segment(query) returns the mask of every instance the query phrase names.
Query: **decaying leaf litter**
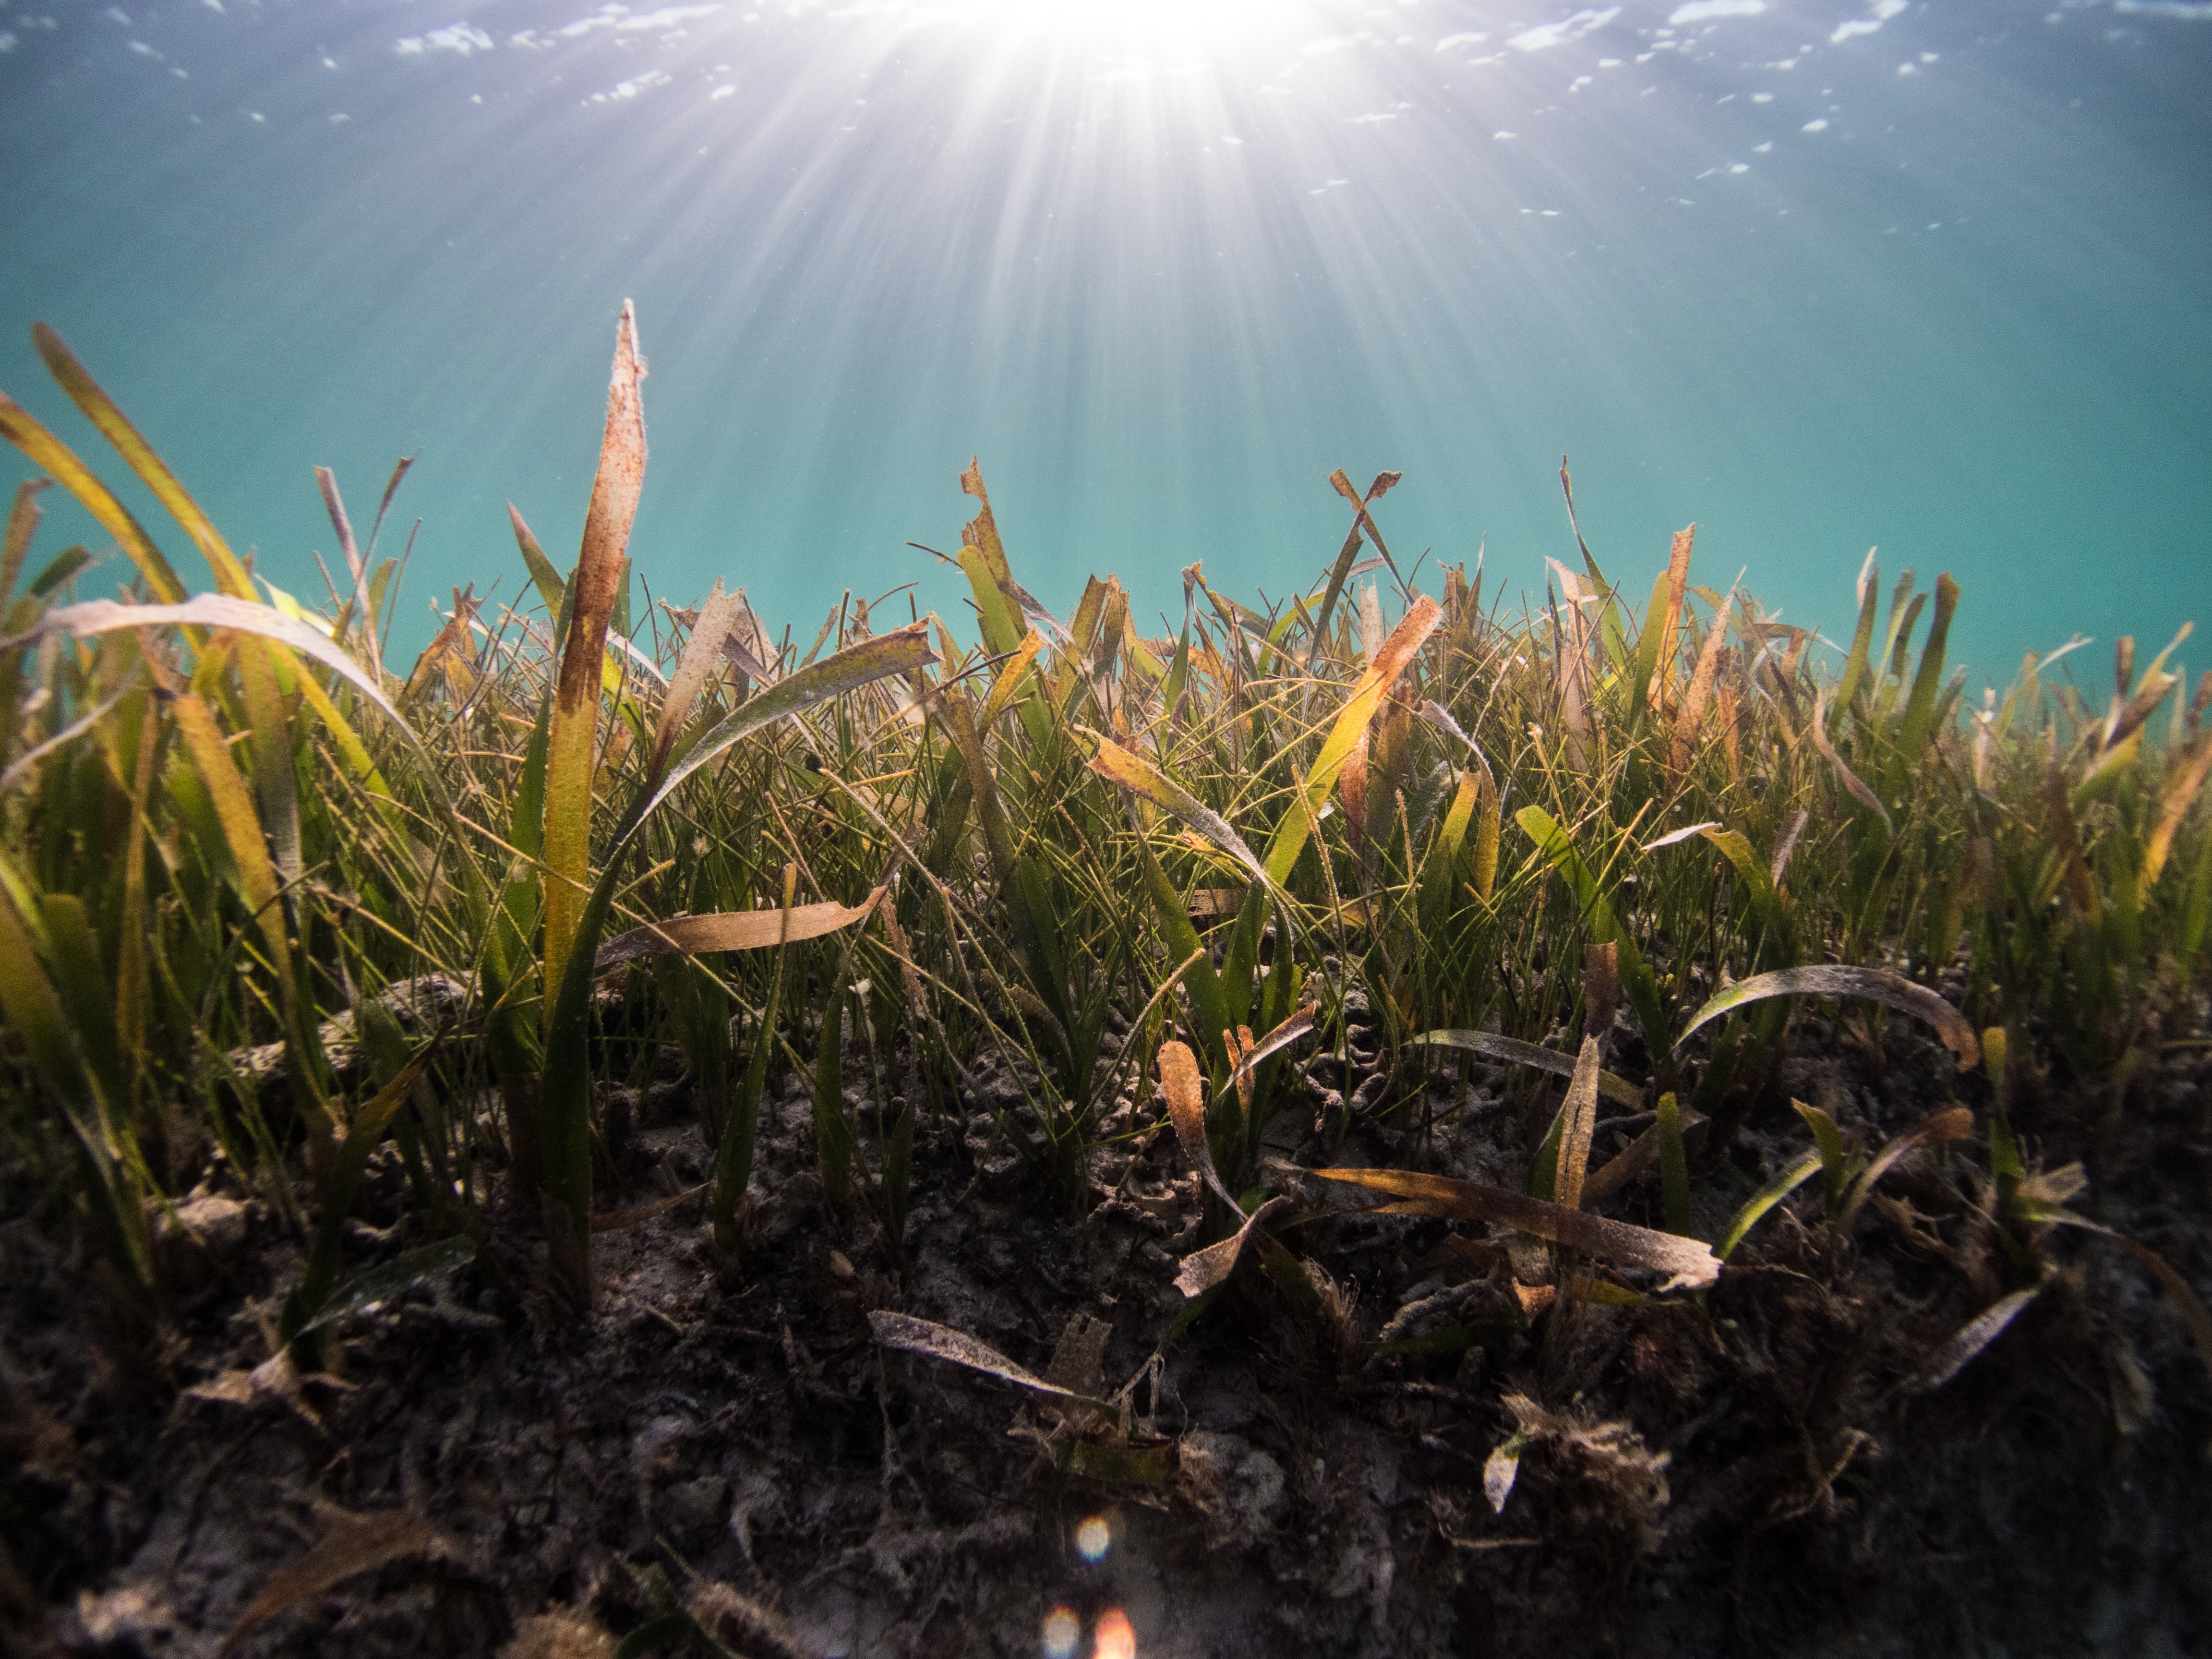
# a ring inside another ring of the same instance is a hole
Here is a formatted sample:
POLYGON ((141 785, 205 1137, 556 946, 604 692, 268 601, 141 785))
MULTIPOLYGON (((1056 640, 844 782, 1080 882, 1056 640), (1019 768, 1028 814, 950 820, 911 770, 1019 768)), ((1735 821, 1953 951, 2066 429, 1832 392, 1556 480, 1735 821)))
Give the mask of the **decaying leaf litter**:
POLYGON ((1813 635, 1692 580, 1693 533, 1679 532, 1640 618, 1585 544, 1518 619, 1462 568, 1424 594, 1386 546, 1372 487, 1331 477, 1353 522, 1310 591, 1246 605, 1185 571, 1183 616, 1148 634, 1109 577, 1063 623, 1017 581, 978 469, 958 555, 975 613, 954 625, 847 598, 806 647, 720 585, 694 611, 641 604, 628 541, 647 460, 636 319, 625 308, 582 553, 566 579, 514 511, 532 605, 455 595, 444 631, 404 678, 383 659, 403 560, 380 555, 396 469, 364 549, 327 470, 319 478, 344 562, 320 611, 258 580, 56 335, 35 337, 59 385, 210 563, 216 591, 194 597, 121 498, 24 407, 0 400, 0 432, 89 510, 136 572, 115 599, 77 599, 92 556, 64 549, 27 583, 42 481, 18 491, 0 555, 0 995, 9 1135, 0 1615, 27 1651, 1033 1651, 1054 1613, 1093 1639, 1117 1610, 1145 1651, 2184 1650, 2212 1601, 2198 1492, 2212 1431, 2203 1174, 2211 682, 2119 641, 2107 701, 2034 659, 1977 709, 1944 657, 1958 587, 1860 573, 1856 631, 1838 669, 1813 635))

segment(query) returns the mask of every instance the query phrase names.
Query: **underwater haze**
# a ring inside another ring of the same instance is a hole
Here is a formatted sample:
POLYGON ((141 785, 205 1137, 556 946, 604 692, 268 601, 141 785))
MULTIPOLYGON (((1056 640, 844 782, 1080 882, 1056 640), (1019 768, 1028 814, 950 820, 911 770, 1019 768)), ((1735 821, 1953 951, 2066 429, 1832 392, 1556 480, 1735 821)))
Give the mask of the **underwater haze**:
MULTIPOLYGON (((916 604, 956 616, 966 584, 909 542, 957 545, 961 468, 979 455, 1018 576, 1063 615, 1091 571, 1120 573, 1146 615, 1182 608, 1181 565, 1240 598, 1302 589, 1335 553, 1349 520, 1326 474, 1406 473, 1377 515, 1401 565, 1484 561, 1491 592, 1542 604, 1546 557, 1573 554, 1557 476, 1565 453, 1594 555, 1638 604, 1679 526, 1698 522, 1696 579, 1723 587, 1739 572, 1771 611, 1847 636, 1862 558, 1963 583, 1953 659, 2002 684, 2024 651, 2212 617, 2212 5, 2181 0, 2021 5, 1997 0, 1630 0, 1601 7, 1449 0, 798 0, 629 6, 544 0, 0 0, 0 383, 111 477, 120 473, 33 354, 30 321, 52 322, 270 581, 318 600, 333 543, 311 469, 332 465, 362 526, 395 459, 416 454, 384 550, 420 519, 400 629, 419 642, 453 586, 518 594, 510 499, 565 568, 581 532, 620 304, 638 304, 651 459, 631 554, 655 597, 685 602, 721 575, 805 643, 827 606, 917 582, 916 604)), ((102 545, 88 520, 52 505, 59 533, 102 545)), ((181 532, 141 512, 189 573, 181 532)))

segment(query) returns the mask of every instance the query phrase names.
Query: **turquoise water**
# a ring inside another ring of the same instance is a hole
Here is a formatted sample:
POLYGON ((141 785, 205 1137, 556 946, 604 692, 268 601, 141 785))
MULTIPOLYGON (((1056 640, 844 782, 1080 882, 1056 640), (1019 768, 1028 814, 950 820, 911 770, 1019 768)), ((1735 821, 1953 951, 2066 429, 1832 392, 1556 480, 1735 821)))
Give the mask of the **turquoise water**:
MULTIPOLYGON (((866 598, 905 583, 950 617, 964 585, 907 542, 957 545, 960 468, 979 454, 1019 576, 1064 611, 1091 570, 1120 572, 1151 611, 1181 605, 1176 569, 1196 558, 1225 592, 1280 593, 1313 579, 1346 528, 1326 472, 1406 471, 1378 516, 1401 563, 1476 559, 1517 604, 1571 548, 1555 475, 1565 452, 1596 556, 1639 599, 1680 525, 1698 523, 1697 576, 1747 584, 1784 617, 1844 632, 1860 559, 1956 574, 1966 592, 1954 641, 1978 678, 2006 678, 2021 651, 2212 617, 2212 4, 1705 1, 1611 6, 1033 0, 622 5, 441 0, 125 0, 114 8, 10 0, 0 10, 0 386, 117 474, 30 351, 29 321, 52 321, 272 580, 319 596, 312 551, 334 552, 311 469, 332 465, 362 523, 396 456, 420 454, 394 509, 402 532, 421 517, 402 631, 428 634, 427 597, 520 574, 502 507, 512 498, 564 564, 581 529, 618 306, 638 302, 652 457, 632 553, 655 595, 683 601, 724 575, 805 638, 847 586, 866 598)), ((57 505, 58 534, 97 534, 57 505)))

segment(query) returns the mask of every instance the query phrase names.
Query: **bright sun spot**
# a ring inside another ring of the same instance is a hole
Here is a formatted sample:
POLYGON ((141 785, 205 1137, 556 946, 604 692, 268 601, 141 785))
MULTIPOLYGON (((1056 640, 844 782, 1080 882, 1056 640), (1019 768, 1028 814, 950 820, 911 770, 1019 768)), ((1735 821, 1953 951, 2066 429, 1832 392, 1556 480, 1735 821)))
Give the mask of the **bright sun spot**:
POLYGON ((931 9, 951 21, 991 27, 1010 33, 1088 38, 1100 42, 1168 41, 1240 36, 1275 30, 1309 9, 1298 0, 942 0, 931 9))

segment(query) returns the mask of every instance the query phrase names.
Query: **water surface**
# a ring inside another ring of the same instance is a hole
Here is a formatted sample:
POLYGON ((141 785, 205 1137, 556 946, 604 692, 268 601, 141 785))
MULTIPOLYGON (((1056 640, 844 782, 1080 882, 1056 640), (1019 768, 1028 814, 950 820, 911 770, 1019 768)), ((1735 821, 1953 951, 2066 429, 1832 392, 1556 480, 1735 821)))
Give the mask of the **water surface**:
MULTIPOLYGON (((1698 574, 1837 635, 1865 550, 1965 584, 1958 641, 1978 675, 2004 678, 2024 649, 2212 617, 2212 4, 1696 1, 1602 6, 1131 0, 590 6, 517 0, 127 0, 115 7, 10 1, 0 23, 0 386, 96 453, 27 346, 33 317, 55 324, 272 580, 319 595, 313 550, 332 551, 311 468, 334 465, 361 520, 395 456, 420 454, 397 511, 422 520, 402 629, 428 629, 426 596, 518 571, 502 507, 511 498, 565 563, 582 524, 617 309, 634 295, 642 319, 652 463, 633 550, 655 594, 685 599, 722 574, 807 637, 825 605, 917 581, 919 605, 952 612, 963 585, 906 543, 957 544, 961 466, 980 454, 1019 574, 1048 605, 1068 606, 1087 571, 1118 570, 1152 611, 1182 603, 1176 570, 1194 559, 1227 592, 1280 593, 1311 578, 1343 535, 1327 471, 1406 471, 1381 520, 1403 563, 1483 560, 1494 589, 1541 598, 1545 557, 1572 554, 1555 475, 1565 452, 1597 557, 1640 597, 1678 526, 1698 522, 1698 574)), ((95 533, 57 507, 58 534, 95 533)))

